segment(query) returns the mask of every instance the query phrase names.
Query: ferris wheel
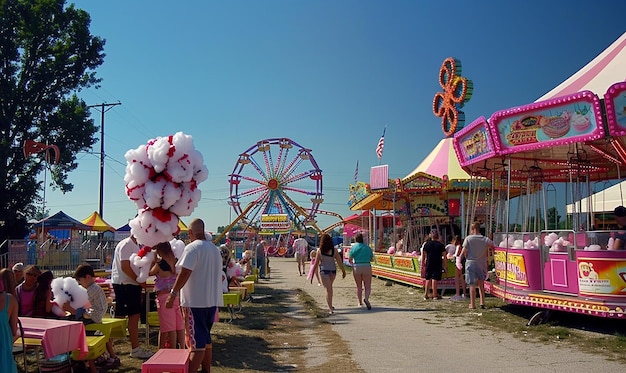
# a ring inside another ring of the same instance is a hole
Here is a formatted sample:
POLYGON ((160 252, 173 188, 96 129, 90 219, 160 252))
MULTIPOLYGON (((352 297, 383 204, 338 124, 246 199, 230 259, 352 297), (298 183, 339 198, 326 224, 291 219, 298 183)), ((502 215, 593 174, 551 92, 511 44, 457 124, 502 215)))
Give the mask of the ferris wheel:
POLYGON ((315 227, 315 216, 320 205, 323 201, 322 184, 322 174, 310 150, 287 138, 273 138, 259 141, 239 155, 232 173, 229 175, 230 191, 229 204, 238 216, 233 224, 237 221, 243 221, 250 225, 257 225, 264 215, 286 215, 289 222, 294 229, 304 229, 307 225, 315 227))

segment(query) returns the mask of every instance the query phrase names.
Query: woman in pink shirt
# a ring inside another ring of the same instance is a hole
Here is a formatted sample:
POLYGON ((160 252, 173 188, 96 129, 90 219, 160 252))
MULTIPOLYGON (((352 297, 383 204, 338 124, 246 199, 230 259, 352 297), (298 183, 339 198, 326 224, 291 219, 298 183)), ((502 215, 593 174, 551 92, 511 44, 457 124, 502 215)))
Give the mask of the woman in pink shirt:
POLYGON ((39 276, 40 272, 39 268, 33 265, 28 265, 24 271, 24 281, 16 287, 16 295, 18 302, 19 316, 33 316, 33 312, 35 297, 35 290, 37 286, 37 277, 39 276))

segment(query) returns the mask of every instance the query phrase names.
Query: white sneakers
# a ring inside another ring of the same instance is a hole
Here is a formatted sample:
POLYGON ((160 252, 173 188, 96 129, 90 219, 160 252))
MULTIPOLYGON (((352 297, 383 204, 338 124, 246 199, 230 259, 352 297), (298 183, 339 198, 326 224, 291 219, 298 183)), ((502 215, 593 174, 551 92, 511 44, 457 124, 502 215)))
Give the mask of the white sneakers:
POLYGON ((140 346, 138 346, 138 347, 131 350, 130 356, 133 358, 142 359, 146 359, 150 358, 153 354, 154 353, 144 349, 140 346))

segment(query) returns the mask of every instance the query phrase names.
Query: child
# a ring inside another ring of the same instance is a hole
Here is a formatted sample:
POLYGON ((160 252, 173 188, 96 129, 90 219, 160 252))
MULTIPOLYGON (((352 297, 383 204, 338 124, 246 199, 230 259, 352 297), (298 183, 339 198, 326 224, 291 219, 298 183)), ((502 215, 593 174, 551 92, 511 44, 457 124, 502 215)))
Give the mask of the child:
POLYGON ((463 273, 463 259, 461 255, 462 249, 462 241, 457 234, 453 239, 452 243, 455 247, 455 251, 451 259, 455 262, 455 285, 456 291, 455 295, 450 299, 454 300, 460 300, 464 299, 467 289, 463 273))
POLYGON ((159 343, 159 348, 168 348, 165 346, 169 343, 170 348, 177 348, 177 344, 180 343, 182 347, 184 343, 184 332, 183 321, 178 297, 175 298, 172 308, 166 308, 165 304, 172 288, 176 280, 177 275, 175 266, 177 261, 169 242, 162 242, 155 246, 157 254, 160 258, 152 267, 148 275, 156 275, 154 291, 155 290, 157 296, 156 302, 160 326, 159 343))
MULTIPOLYGON (((75 271, 74 277, 83 288, 87 289, 87 294, 91 307, 89 313, 83 313, 83 322, 88 323, 101 323, 108 306, 106 296, 103 289, 95 283, 95 274, 93 268, 87 264, 80 264, 75 271)), ((97 361, 89 360, 90 372, 96 372, 95 364, 104 366, 108 369, 116 368, 120 366, 120 360, 117 356, 113 348, 112 342, 109 340, 106 344, 106 348, 110 358, 99 358, 97 361)), ((69 312, 73 315, 77 315, 77 310, 70 307, 70 302, 66 302, 63 306, 64 310, 69 312)))
POLYGON ((314 274, 316 278, 318 283, 318 286, 321 286, 321 280, 320 282, 319 272, 316 270, 314 270, 316 259, 317 251, 314 250, 310 252, 310 269, 307 278, 311 282, 314 274))

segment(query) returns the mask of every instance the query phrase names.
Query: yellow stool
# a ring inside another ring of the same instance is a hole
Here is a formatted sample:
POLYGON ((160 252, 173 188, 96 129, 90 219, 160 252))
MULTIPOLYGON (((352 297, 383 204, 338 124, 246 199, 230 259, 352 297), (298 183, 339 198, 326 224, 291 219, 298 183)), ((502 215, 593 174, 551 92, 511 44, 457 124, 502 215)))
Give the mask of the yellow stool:
POLYGON ((255 285, 254 281, 242 281, 241 284, 241 286, 245 287, 247 290, 248 294, 253 294, 254 292, 255 285))
POLYGON ((256 275, 247 275, 244 279, 244 281, 249 281, 258 282, 258 276, 256 275))
POLYGON ((241 310, 241 298, 239 292, 234 292, 236 293, 223 293, 223 301, 224 305, 228 310, 230 314, 230 318, 229 323, 233 321, 233 319, 236 317, 235 312, 236 314, 234 306, 238 306, 241 310))
POLYGON ((87 336, 88 354, 81 359, 79 351, 72 351, 72 359, 77 360, 93 360, 97 358, 103 354, 106 350, 106 344, 108 341, 108 336, 104 335, 105 336, 87 336))
POLYGON ((160 325, 160 323, 158 315, 158 311, 149 311, 147 315, 147 322, 149 326, 159 327, 160 325))

